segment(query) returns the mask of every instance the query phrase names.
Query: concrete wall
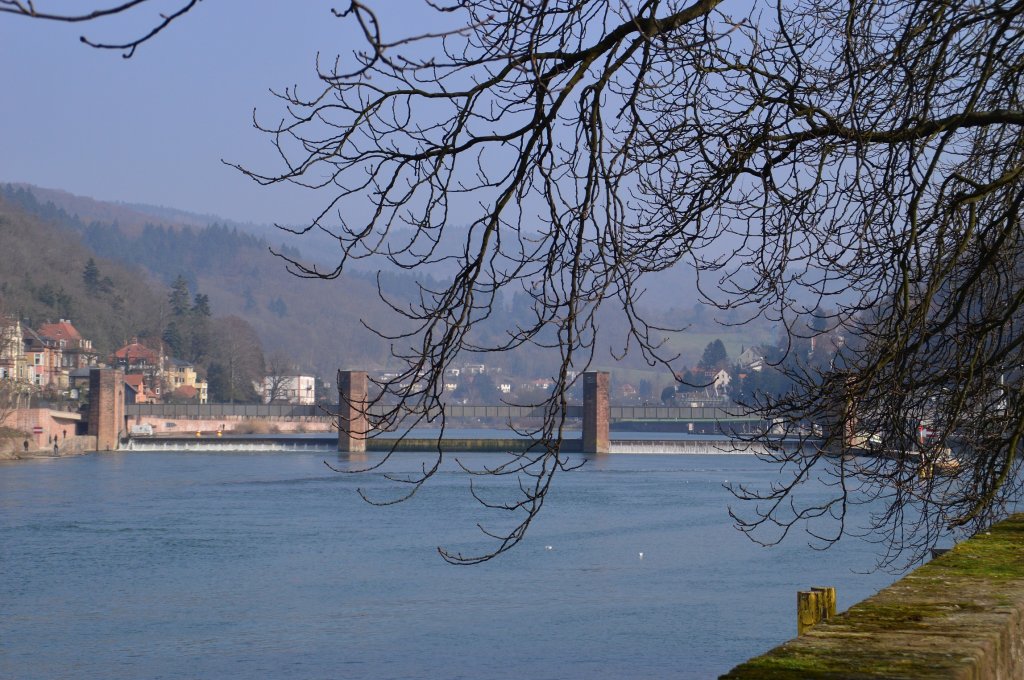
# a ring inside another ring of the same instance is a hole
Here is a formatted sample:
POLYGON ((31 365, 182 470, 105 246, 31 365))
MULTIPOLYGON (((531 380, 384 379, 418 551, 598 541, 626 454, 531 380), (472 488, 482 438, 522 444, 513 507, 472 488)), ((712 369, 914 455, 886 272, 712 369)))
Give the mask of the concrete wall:
POLYGON ((731 680, 794 680, 806 678, 852 679, 899 678, 910 680, 941 679, 1004 680, 1024 677, 1024 514, 1009 518, 958 546, 835 618, 817 624, 809 632, 739 666, 720 678, 731 680))

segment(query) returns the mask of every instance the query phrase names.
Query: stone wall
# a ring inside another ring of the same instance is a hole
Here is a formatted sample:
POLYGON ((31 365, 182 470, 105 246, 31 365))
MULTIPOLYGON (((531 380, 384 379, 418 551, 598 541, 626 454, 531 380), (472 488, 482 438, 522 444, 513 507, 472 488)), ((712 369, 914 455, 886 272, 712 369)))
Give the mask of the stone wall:
POLYGON ((817 624, 809 632, 739 666, 720 678, 731 680, 784 680, 810 678, 846 679, 899 678, 910 680, 941 679, 1004 680, 1024 677, 1024 514, 1009 518, 958 546, 835 618, 817 624))

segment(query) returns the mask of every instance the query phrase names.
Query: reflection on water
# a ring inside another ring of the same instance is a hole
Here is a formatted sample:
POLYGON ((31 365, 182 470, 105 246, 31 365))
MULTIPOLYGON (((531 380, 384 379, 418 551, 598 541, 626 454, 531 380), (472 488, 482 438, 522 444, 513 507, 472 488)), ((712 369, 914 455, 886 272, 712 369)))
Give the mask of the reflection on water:
MULTIPOLYGON (((356 496, 356 487, 382 501, 404 490, 378 472, 355 475, 333 473, 324 464, 365 468, 379 455, 217 453, 109 453, 78 458, 0 464, 0 596, 5 616, 0 618, 0 678, 214 678, 227 677, 352 678, 536 678, 711 677, 795 634, 795 591, 814 585, 835 585, 842 609, 890 582, 892 576, 856 574, 874 564, 870 545, 854 541, 817 553, 798 539, 770 551, 752 544, 729 526, 725 480, 754 482, 770 473, 749 456, 612 456, 588 460, 581 470, 562 475, 525 543, 503 558, 475 567, 448 567, 436 556, 437 544, 468 553, 488 548, 475 523, 500 531, 512 518, 486 512, 469 498, 466 476, 450 465, 409 502, 386 508, 371 507, 356 496)), ((401 453, 390 469, 416 473, 425 458, 401 453)), ((514 490, 494 480, 483 480, 478 490, 499 499, 514 490)), ((493 463, 495 454, 459 456, 474 467, 493 463)))

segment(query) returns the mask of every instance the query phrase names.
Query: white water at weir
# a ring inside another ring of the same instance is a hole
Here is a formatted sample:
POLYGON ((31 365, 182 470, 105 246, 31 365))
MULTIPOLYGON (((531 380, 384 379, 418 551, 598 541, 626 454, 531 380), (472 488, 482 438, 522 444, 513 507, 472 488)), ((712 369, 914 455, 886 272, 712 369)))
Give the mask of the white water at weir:
MULTIPOLYGON (((129 451, 233 451, 290 452, 336 451, 336 447, 322 439, 316 440, 289 439, 285 438, 271 440, 261 439, 221 439, 197 438, 193 440, 185 438, 168 439, 152 438, 132 438, 125 448, 129 451)), ((763 444, 734 440, 698 440, 665 439, 661 440, 610 440, 608 453, 615 454, 711 455, 729 454, 738 455, 755 455, 769 452, 763 444)))
POLYGON ((609 454, 665 454, 688 455, 718 455, 723 454, 754 455, 767 452, 765 445, 737 440, 667 440, 611 440, 609 444, 609 454))

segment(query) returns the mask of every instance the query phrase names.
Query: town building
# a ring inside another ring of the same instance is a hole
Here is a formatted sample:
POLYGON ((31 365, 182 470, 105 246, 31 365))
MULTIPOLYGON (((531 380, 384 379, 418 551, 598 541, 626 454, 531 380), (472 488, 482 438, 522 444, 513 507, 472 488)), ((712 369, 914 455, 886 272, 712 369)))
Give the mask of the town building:
POLYGON ((127 373, 133 372, 150 374, 154 376, 162 371, 163 358, 162 353, 139 342, 137 338, 133 338, 131 342, 115 351, 111 358, 110 362, 114 368, 120 368, 127 373))
POLYGON ((23 337, 23 331, 21 323, 16 319, 0 317, 0 379, 20 381, 27 381, 27 363, 24 352, 23 337))
POLYGON ((98 354, 93 348, 91 341, 84 338, 70 321, 66 319, 60 319, 58 323, 44 323, 38 327, 37 332, 41 337, 46 338, 54 342, 61 351, 61 367, 69 371, 96 366, 98 362, 98 354))
POLYGON ((265 377, 262 384, 257 384, 256 387, 264 403, 284 403, 304 405, 315 405, 315 377, 307 375, 275 375, 265 377))
POLYGON ((161 352, 139 342, 137 338, 133 338, 131 342, 118 349, 111 355, 110 360, 112 367, 122 369, 125 374, 125 381, 135 392, 135 403, 159 403, 162 399, 162 381, 164 365, 164 358, 161 352))
POLYGON ((42 388, 67 388, 68 382, 68 373, 62 370, 62 351, 56 341, 42 336, 30 328, 22 326, 23 351, 27 365, 27 382, 34 386, 42 388))
POLYGON ((163 376, 168 390, 174 399, 188 402, 206 404, 208 397, 208 382, 199 377, 193 364, 184 360, 176 358, 169 358, 164 363, 165 370, 163 376))
POLYGON ((742 368, 751 370, 757 372, 763 370, 765 358, 763 353, 758 347, 750 347, 743 350, 737 359, 737 364, 742 368))

